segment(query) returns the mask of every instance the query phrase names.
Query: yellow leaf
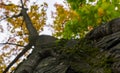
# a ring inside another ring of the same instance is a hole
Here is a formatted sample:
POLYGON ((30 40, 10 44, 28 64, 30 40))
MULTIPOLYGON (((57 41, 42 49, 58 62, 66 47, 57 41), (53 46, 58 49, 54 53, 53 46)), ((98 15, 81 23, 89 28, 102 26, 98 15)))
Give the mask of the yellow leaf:
POLYGON ((104 14, 104 10, 102 8, 98 8, 98 16, 103 16, 104 14))
POLYGON ((18 44, 23 45, 25 43, 22 41, 18 41, 18 44))
POLYGON ((102 21, 102 19, 100 18, 99 19, 98 17, 97 22, 99 25, 102 21))
POLYGON ((23 36, 22 31, 18 31, 18 33, 17 31, 18 35, 22 36, 22 34, 23 36))
POLYGON ((23 38, 25 42, 29 42, 28 37, 24 37, 26 38, 23 38))
POLYGON ((14 71, 15 69, 15 67, 11 67, 11 71, 14 71))

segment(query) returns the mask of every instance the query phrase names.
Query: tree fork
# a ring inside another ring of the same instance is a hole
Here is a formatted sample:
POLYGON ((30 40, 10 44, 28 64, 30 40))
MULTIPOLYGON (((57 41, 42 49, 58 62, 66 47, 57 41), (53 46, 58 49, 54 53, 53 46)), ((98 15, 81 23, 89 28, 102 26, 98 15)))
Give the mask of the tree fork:
POLYGON ((39 36, 36 29, 35 28, 32 23, 30 18, 27 13, 27 8, 24 8, 24 5, 22 0, 21 0, 22 8, 21 13, 18 15, 23 16, 24 20, 26 24, 26 28, 28 29, 29 35, 29 42, 27 46, 26 45, 25 49, 23 49, 21 53, 17 55, 17 56, 7 67, 4 71, 3 73, 6 73, 13 64, 22 56, 34 45, 35 45, 35 43, 37 39, 38 36, 39 38, 39 36))
POLYGON ((23 17, 26 24, 27 30, 28 28, 29 36, 29 42, 32 41, 32 42, 37 38, 35 37, 39 36, 36 29, 35 28, 32 23, 30 18, 27 13, 27 10, 29 9, 25 8, 24 9, 24 5, 22 0, 21 1, 22 7, 21 14, 23 17))

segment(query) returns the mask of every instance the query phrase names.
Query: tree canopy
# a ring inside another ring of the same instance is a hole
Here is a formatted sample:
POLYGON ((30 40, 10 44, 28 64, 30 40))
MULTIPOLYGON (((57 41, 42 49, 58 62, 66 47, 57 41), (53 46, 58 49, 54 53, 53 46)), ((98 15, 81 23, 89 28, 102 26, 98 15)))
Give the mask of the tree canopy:
POLYGON ((69 8, 70 9, 65 9, 63 10, 59 8, 63 8, 59 6, 57 10, 57 15, 58 15, 55 19, 54 24, 56 27, 57 32, 56 33, 57 36, 62 36, 64 38, 73 38, 77 36, 83 37, 86 33, 88 31, 97 26, 101 24, 103 24, 111 20, 111 19, 119 17, 118 14, 119 16, 119 9, 120 7, 119 2, 120 2, 119 0, 115 1, 111 0, 98 0, 100 1, 96 0, 74 0, 76 1, 71 0, 67 0, 69 8), (64 15, 66 11, 66 17, 62 17, 65 15, 62 16, 63 15, 59 16, 64 12, 64 15), (57 29, 57 26, 62 28, 64 30, 62 31, 59 29, 57 29), (57 24, 57 21, 56 20, 60 19, 61 21, 60 20, 57 24), (61 25, 61 26, 59 25, 60 23, 61 25), (63 20, 61 20, 62 18, 63 20), (59 33, 60 32, 62 33, 59 33))
MULTIPOLYGON (((94 28, 99 25, 104 24, 114 18, 115 18, 119 17, 120 5, 120 1, 118 0, 115 1, 111 0, 66 0, 65 3, 67 7, 66 9, 63 5, 55 3, 57 4, 53 5, 56 7, 56 12, 52 12, 51 15, 51 16, 54 20, 53 19, 53 24, 49 25, 54 29, 53 34, 54 36, 58 38, 63 38, 67 39, 76 38, 81 38, 85 36, 85 34, 94 28)), ((11 0, 0 0, 0 21, 4 21, 5 23, 2 22, 0 25, 0 31, 1 33, 4 32, 4 31, 2 26, 6 25, 7 27, 7 31, 11 31, 9 32, 14 35, 5 40, 8 42, 2 42, 0 43, 4 44, 1 49, 2 50, 3 50, 1 55, 0 53, 0 73, 6 68, 6 64, 5 60, 9 60, 7 59, 11 56, 9 55, 16 55, 18 51, 20 51, 25 44, 28 43, 28 32, 25 23, 24 19, 22 17, 16 18, 17 14, 19 14, 21 9, 21 4, 19 1, 18 4, 14 4, 11 0), (15 45, 17 46, 14 46, 15 45), (19 46, 21 47, 18 47, 19 46)), ((39 34, 42 31, 44 26, 48 24, 46 22, 47 20, 47 16, 46 11, 48 7, 48 4, 46 3, 41 4, 34 2, 35 3, 31 4, 30 3, 30 0, 23 0, 24 2, 25 7, 28 8, 28 14, 34 25, 33 25, 37 30, 39 34), (29 7, 29 3, 30 5, 29 7)), ((14 71, 14 67, 12 67, 12 68, 14 71)), ((9 63, 9 61, 6 62, 9 63)))

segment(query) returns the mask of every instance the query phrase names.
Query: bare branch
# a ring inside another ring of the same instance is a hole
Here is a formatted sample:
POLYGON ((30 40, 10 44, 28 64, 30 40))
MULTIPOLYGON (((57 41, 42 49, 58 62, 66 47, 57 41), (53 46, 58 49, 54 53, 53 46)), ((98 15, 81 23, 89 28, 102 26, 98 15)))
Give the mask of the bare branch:
POLYGON ((22 8, 24 8, 24 4, 22 0, 20 0, 22 5, 22 8))
MULTIPOLYGON (((1 6, 12 6, 12 4, 8 4, 0 3, 1 6)), ((14 5, 21 8, 22 8, 22 7, 18 5, 14 5)))
POLYGON ((11 43, 0 43, 1 44, 6 45, 4 44, 15 45, 16 46, 25 47, 25 46, 17 44, 11 43))
POLYGON ((12 17, 7 16, 1 19, 0 21, 4 20, 8 18, 16 18, 20 16, 21 16, 21 12, 20 14, 11 16, 12 17))

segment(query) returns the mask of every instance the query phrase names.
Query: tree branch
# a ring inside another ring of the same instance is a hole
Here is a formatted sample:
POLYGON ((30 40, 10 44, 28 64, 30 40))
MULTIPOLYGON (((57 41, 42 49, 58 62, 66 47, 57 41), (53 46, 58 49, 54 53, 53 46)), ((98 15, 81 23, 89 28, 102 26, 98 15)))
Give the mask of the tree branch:
POLYGON ((7 72, 14 63, 22 56, 30 49, 32 45, 30 44, 26 45, 25 47, 17 56, 7 67, 4 71, 3 73, 7 73, 7 72))
POLYGON ((23 16, 24 22, 25 20, 26 27, 29 32, 29 41, 28 45, 25 46, 25 47, 20 54, 18 54, 16 58, 9 64, 3 73, 6 73, 13 64, 22 56, 34 45, 35 45, 37 39, 39 35, 38 35, 37 31, 33 25, 33 24, 28 14, 27 13, 27 8, 24 8, 24 4, 22 0, 20 0, 22 5, 22 9, 19 15, 19 16, 23 16))
POLYGON ((1 19, 0 21, 4 20, 8 18, 16 18, 20 16, 21 16, 21 12, 20 14, 11 16, 12 17, 7 16, 1 19))
POLYGON ((25 47, 25 46, 17 44, 11 43, 0 43, 1 44, 6 45, 4 44, 15 45, 16 46, 25 47))

